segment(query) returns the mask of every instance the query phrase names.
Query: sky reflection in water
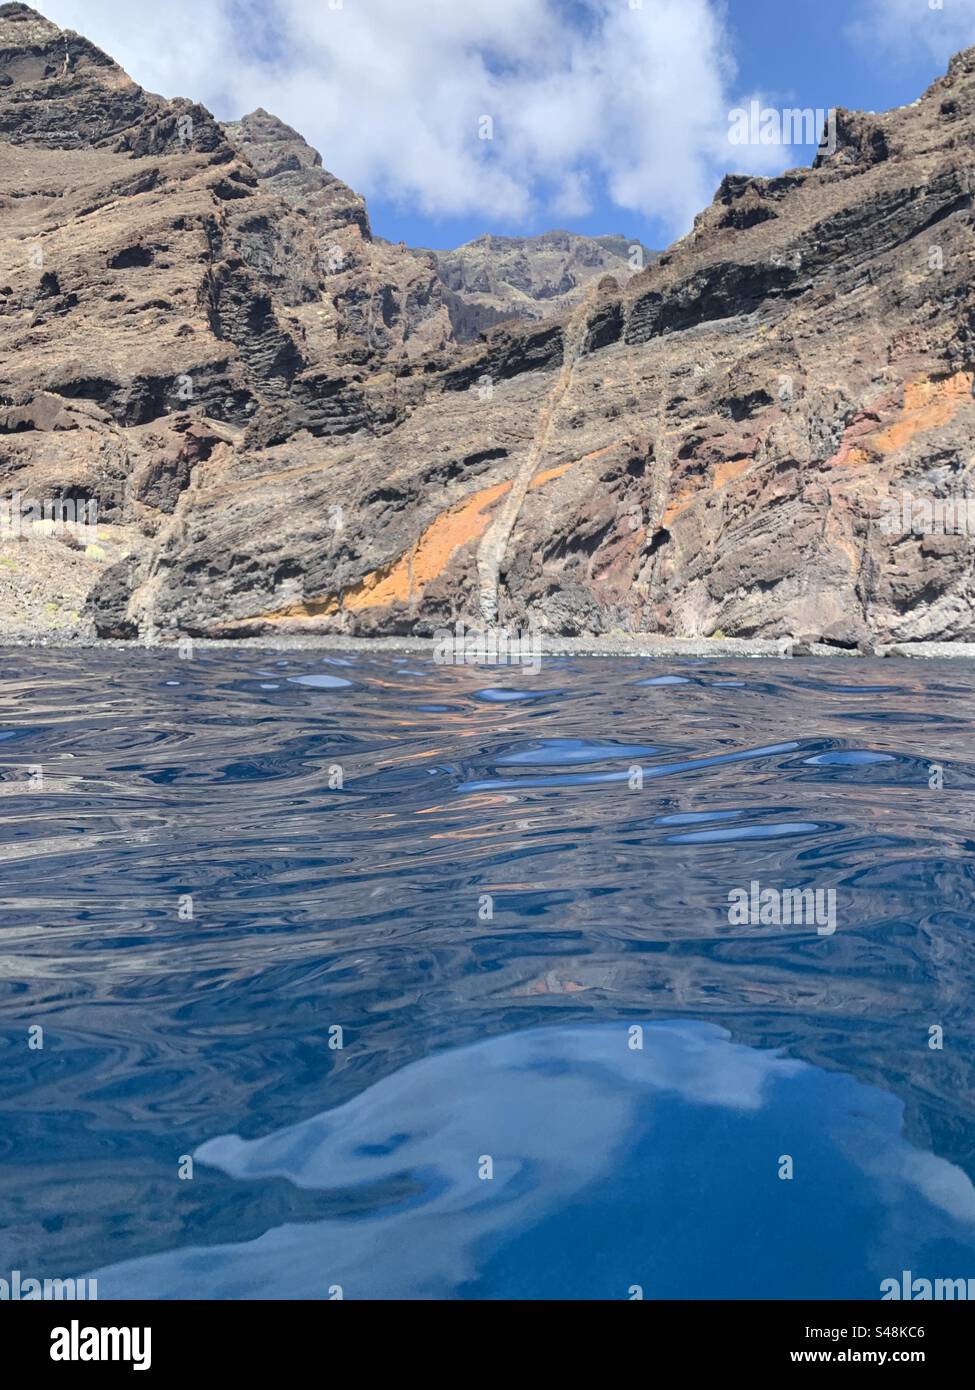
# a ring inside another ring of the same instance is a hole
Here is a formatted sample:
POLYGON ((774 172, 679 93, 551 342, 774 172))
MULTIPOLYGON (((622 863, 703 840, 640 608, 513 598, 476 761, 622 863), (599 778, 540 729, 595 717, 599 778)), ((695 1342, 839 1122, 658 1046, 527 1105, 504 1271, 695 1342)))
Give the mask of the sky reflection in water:
POLYGON ((541 671, 437 669, 420 656, 329 660, 312 653, 58 653, 5 651, 0 662, 4 881, 0 949, 0 1267, 53 1278, 97 1272, 101 1296, 286 1297, 467 1297, 647 1297, 876 1297, 885 1276, 975 1277, 973 1162, 973 700, 966 668, 948 663, 661 663, 590 660, 543 662, 541 671), (761 884, 836 889, 838 930, 728 924, 728 891, 761 884), (44 1026, 44 1051, 27 1048, 27 1028, 44 1026), (191 1183, 175 1176, 183 1154, 196 1157, 191 1183), (28 790, 27 767, 41 764, 44 790, 28 790), (793 1156, 795 1179, 778 1179, 781 1154, 793 1156), (927 1047, 931 1025, 944 1028, 944 1050, 927 1047), (494 1179, 478 1178, 480 1156, 493 1157, 494 1179), (641 1051, 628 1046, 634 1023, 646 1028, 641 1051), (178 916, 183 894, 193 894, 193 920, 178 916), (344 1029, 343 1050, 328 1047, 333 1026, 344 1029))

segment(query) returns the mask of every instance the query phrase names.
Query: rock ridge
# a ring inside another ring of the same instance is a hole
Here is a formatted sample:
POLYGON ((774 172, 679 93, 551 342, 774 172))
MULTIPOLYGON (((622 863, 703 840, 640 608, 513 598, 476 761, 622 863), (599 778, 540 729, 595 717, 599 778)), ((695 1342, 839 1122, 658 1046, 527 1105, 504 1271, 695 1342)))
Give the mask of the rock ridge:
MULTIPOLYGON (((554 636, 636 634, 673 639, 793 640, 845 649, 975 640, 971 533, 914 524, 972 491, 975 360, 972 191, 975 187, 975 48, 963 52, 916 103, 884 114, 838 112, 836 151, 774 178, 727 176, 687 236, 633 274, 630 265, 546 296, 554 312, 536 320, 497 322, 466 343, 440 255, 375 238, 365 204, 294 130, 261 109, 223 126, 189 97, 170 101, 146 92, 95 46, 17 3, 0 8, 0 494, 97 501, 98 539, 82 546, 59 534, 0 538, 0 588, 8 600, 6 630, 122 637, 348 635, 424 636, 457 620, 537 628, 554 636)), ((520 252, 505 244, 493 274, 500 284, 520 252)))

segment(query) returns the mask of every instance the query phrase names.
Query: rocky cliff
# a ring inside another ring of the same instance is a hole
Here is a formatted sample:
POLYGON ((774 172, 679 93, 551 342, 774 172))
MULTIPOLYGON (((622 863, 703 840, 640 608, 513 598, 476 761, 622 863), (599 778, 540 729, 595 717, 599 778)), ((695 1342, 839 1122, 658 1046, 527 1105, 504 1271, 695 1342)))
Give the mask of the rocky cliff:
POLYGON ((432 251, 439 278, 447 290, 446 300, 456 340, 466 342, 476 340, 484 330, 508 319, 535 321, 565 312, 578 303, 593 282, 611 273, 622 285, 654 259, 655 254, 638 241, 619 236, 588 237, 565 231, 554 231, 532 237, 512 237, 487 234, 451 251, 432 251))
POLYGON ((631 279, 601 275, 567 311, 534 323, 498 325, 475 344, 457 343, 441 269, 430 256, 373 239, 362 200, 332 176, 298 135, 262 111, 224 128, 190 100, 166 101, 143 91, 95 46, 15 3, 0 8, 0 494, 98 500, 98 540, 81 548, 41 531, 0 542, 0 588, 8 634, 21 626, 116 635, 236 635, 274 632, 427 633, 456 618, 536 625, 549 631, 818 637, 845 647, 882 640, 975 639, 971 537, 883 526, 887 498, 962 496, 970 484, 975 370, 972 191, 975 186, 975 49, 962 54, 916 104, 879 116, 840 111, 836 152, 775 179, 728 177, 687 237, 631 279))

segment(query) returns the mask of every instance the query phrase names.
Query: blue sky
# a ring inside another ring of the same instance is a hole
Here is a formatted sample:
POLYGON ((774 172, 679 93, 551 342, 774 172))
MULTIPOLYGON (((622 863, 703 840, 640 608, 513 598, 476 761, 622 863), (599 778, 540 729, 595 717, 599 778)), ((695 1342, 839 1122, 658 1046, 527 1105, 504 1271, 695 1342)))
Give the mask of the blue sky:
MULTIPOLYGON (((920 44, 883 44, 875 55, 869 52, 869 38, 849 32, 855 7, 847 0, 820 0, 816 3, 801 3, 797 0, 728 0, 725 7, 732 54, 738 69, 737 86, 741 93, 762 92, 775 104, 820 108, 832 106, 881 111, 912 102, 946 69, 942 55, 957 51, 957 27, 948 27, 945 42, 933 48, 920 44)), ((541 210, 527 227, 514 222, 485 224, 483 218, 435 219, 412 214, 408 208, 380 197, 369 199, 374 230, 388 238, 437 247, 456 246, 486 231, 522 235, 548 230, 553 225, 541 210)), ((604 193, 592 214, 565 219, 557 224, 590 235, 620 232, 656 247, 668 244, 670 228, 659 219, 616 207, 604 193)), ((726 172, 747 171, 747 151, 730 150, 726 172)), ((812 152, 801 149, 779 161, 781 168, 811 162, 812 152)), ((923 14, 928 0, 920 0, 916 13, 935 28, 946 12, 923 14)), ((975 45, 975 14, 971 16, 971 37, 961 42, 975 45)), ((569 0, 564 7, 569 14, 577 7, 569 0)), ((946 0, 948 20, 952 20, 951 0, 946 0)))
POLYGON ((287 120, 321 151, 325 166, 366 196, 375 232, 414 245, 451 247, 483 233, 532 234, 558 226, 592 234, 616 231, 659 248, 684 233, 727 171, 770 173, 812 161, 813 149, 729 144, 729 111, 757 97, 764 107, 847 107, 881 110, 911 102, 944 70, 950 53, 975 43, 975 0, 753 0, 171 0, 151 11, 123 0, 40 0, 40 8, 58 23, 85 32, 150 90, 199 99, 224 120, 262 106, 287 120))
MULTIPOLYGON (((841 37, 850 22, 850 0, 824 0, 808 4, 779 0, 728 0, 726 5, 729 51, 737 66, 737 86, 742 93, 761 92, 780 104, 824 108, 831 105, 881 111, 913 101, 944 69, 937 56, 929 49, 914 47, 883 62, 871 61, 854 37, 841 37)), ((410 245, 456 246, 486 231, 517 235, 542 232, 556 225, 592 235, 620 232, 656 248, 669 243, 673 229, 660 219, 616 206, 602 188, 593 212, 554 220, 542 207, 525 224, 521 219, 485 221, 482 215, 447 219, 418 215, 400 201, 372 195, 369 204, 374 231, 390 239, 403 239, 410 245)), ((749 151, 728 150, 727 172, 747 169, 749 151)), ((812 151, 795 150, 779 159, 781 168, 811 162, 812 151)), ((573 0, 566 0, 567 23, 577 7, 573 0)))

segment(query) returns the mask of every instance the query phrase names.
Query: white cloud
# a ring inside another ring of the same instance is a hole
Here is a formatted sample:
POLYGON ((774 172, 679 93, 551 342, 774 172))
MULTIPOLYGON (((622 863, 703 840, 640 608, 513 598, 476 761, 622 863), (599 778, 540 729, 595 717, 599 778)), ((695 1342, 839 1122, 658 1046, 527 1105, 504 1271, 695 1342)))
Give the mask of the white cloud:
MULTIPOLYGON (((52 20, 81 31, 112 54, 144 86, 167 96, 192 96, 225 120, 262 106, 297 128, 322 154, 325 166, 371 200, 384 199, 426 216, 482 216, 487 227, 571 219, 606 204, 656 220, 673 236, 684 234, 728 168, 766 174, 811 158, 811 152, 728 145, 729 111, 742 103, 734 91, 733 37, 726 27, 725 0, 476 0, 340 0, 279 0, 167 0, 166 6, 134 6, 127 0, 40 0, 52 20), (483 117, 491 117, 493 139, 479 139, 483 117)), ((908 12, 920 26, 937 23, 924 0, 862 0, 882 13, 908 12)), ((959 28, 959 11, 975 12, 975 0, 945 0, 948 22, 959 28)))
POLYGON ((929 52, 943 67, 957 51, 975 45, 975 0, 944 0, 941 8, 934 8, 929 0, 863 0, 862 13, 851 26, 851 35, 874 54, 879 50, 906 60, 916 59, 919 50, 929 52))
POLYGON ((551 206, 554 213, 561 217, 570 219, 585 216, 592 211, 593 206, 590 175, 584 170, 568 170, 551 199, 551 206))
POLYGON ((619 208, 659 218, 677 235, 710 198, 729 158, 727 139, 731 48, 717 0, 646 0, 634 9, 627 0, 575 0, 576 23, 569 22, 565 0, 345 0, 337 10, 324 0, 170 0, 162 7, 133 6, 126 0, 40 0, 54 21, 79 30, 112 54, 144 86, 168 96, 185 95, 200 100, 225 120, 261 105, 288 121, 322 152, 325 165, 368 197, 382 196, 429 215, 482 215, 493 220, 518 221, 542 211, 580 216, 598 200, 601 185, 619 208), (493 140, 478 139, 480 117, 493 117, 493 140))

